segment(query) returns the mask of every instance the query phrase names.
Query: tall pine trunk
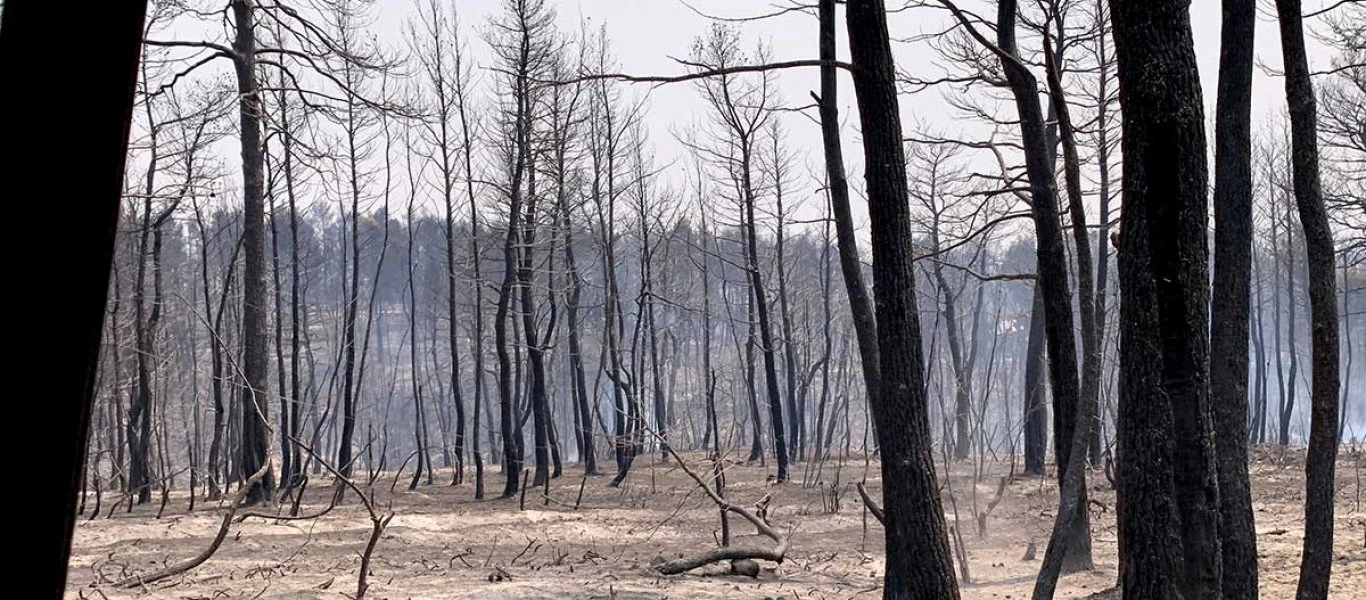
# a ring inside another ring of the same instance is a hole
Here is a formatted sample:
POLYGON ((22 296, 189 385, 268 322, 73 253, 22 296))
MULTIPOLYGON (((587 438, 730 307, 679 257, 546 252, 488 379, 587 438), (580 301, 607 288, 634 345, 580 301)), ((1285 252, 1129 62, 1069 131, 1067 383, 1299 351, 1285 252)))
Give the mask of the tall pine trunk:
POLYGON ((886 600, 915 599, 951 600, 959 597, 931 452, 932 442, 925 391, 921 333, 916 304, 911 229, 905 159, 894 65, 891 51, 884 3, 880 0, 848 0, 846 16, 865 158, 865 175, 870 219, 880 372, 879 388, 869 401, 881 451, 887 564, 883 595, 886 600))
POLYGON ((1220 498, 1218 531, 1222 541, 1222 573, 1220 587, 1224 599, 1258 597, 1258 569, 1254 518, 1248 474, 1248 403, 1250 300, 1253 223, 1250 120, 1256 4, 1254 0, 1223 0, 1220 67, 1216 111, 1214 210, 1215 235, 1214 264, 1210 324, 1210 402, 1213 408, 1220 498))
MULTIPOLYGON (((238 95, 243 184, 243 227, 242 374, 243 378, 242 399, 245 405, 242 411, 240 458, 236 475, 244 482, 268 462, 268 410, 269 374, 267 344, 268 306, 265 271, 264 160, 261 136, 261 119, 264 112, 256 75, 254 4, 253 0, 233 0, 231 4, 235 25, 234 62, 238 95)), ((275 488, 273 471, 267 467, 265 475, 250 486, 245 502, 251 504, 268 501, 275 488)))
POLYGON ((1112 5, 1124 119, 1124 218, 1120 244, 1122 307, 1120 409, 1119 536, 1123 594, 1128 598, 1218 598, 1220 554, 1217 526, 1218 495, 1208 397, 1207 179, 1203 108, 1187 3, 1179 0, 1144 2, 1113 0, 1112 5))
POLYGON ((1309 446, 1306 464, 1305 537, 1297 595, 1298 600, 1321 600, 1327 598, 1333 561, 1335 464, 1337 456, 1338 396, 1340 389, 1340 343, 1336 291, 1334 243, 1324 203, 1320 180, 1315 95, 1307 60, 1302 20, 1302 9, 1300 0, 1277 0, 1283 61, 1286 71, 1286 92, 1291 124, 1291 145, 1294 193, 1304 234, 1308 268, 1307 281, 1310 305, 1312 371, 1309 446))

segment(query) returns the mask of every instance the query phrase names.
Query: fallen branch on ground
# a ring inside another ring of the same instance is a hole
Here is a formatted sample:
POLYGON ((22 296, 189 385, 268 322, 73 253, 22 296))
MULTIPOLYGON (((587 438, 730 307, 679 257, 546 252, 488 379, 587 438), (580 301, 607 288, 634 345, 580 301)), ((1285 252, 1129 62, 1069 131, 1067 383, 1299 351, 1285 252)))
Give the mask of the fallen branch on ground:
POLYGON ((721 510, 739 515, 755 526, 759 534, 773 541, 775 545, 771 548, 724 546, 696 556, 683 558, 663 563, 658 568, 660 573, 666 575, 680 574, 704 566, 726 560, 765 560, 781 564, 784 561, 789 539, 769 524, 761 514, 765 514, 770 497, 766 495, 756 506, 756 510, 751 510, 733 503, 719 496, 701 477, 697 475, 671 446, 662 444, 668 453, 677 461, 677 465, 694 481, 721 510))
POLYGON ((190 571, 207 561, 218 549, 225 539, 232 523, 234 515, 253 486, 263 478, 270 469, 270 461, 265 461, 261 468, 245 481, 236 493, 223 518, 217 533, 209 546, 198 555, 188 560, 147 575, 135 575, 115 583, 116 587, 127 589, 136 588, 190 571))

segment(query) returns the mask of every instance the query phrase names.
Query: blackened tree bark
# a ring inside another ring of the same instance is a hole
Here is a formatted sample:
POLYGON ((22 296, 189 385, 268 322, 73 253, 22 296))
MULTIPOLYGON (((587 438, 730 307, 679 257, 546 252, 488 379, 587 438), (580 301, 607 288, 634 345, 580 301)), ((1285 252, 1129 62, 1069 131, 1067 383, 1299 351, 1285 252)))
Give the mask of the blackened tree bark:
MULTIPOLYGON (((480 414, 485 404, 486 394, 484 383, 484 284, 482 274, 482 255, 479 238, 480 224, 473 169, 473 136, 471 120, 469 116, 467 90, 467 71, 457 67, 452 89, 456 102, 456 108, 461 128, 461 150, 464 166, 466 200, 469 206, 470 223, 469 244, 472 275, 471 285, 473 294, 473 334, 471 342, 471 351, 473 367, 473 396, 474 406, 471 424, 472 452, 475 465, 475 499, 483 499, 485 490, 484 463, 480 440, 480 414)), ((456 43, 454 59, 458 65, 463 64, 461 46, 456 43)))
MULTIPOLYGON (((306 302, 301 284, 299 237, 300 233, 293 162, 293 136, 285 103, 281 102, 280 119, 284 128, 283 143, 285 185, 290 221, 290 381, 290 435, 301 440, 303 428, 301 363, 301 308, 306 302)), ((304 478, 304 454, 298 444, 283 444, 282 451, 291 453, 293 471, 283 476, 287 486, 298 485, 304 478)))
POLYGON ((457 262, 455 226, 459 143, 453 130, 455 119, 463 116, 462 80, 466 68, 460 46, 458 23, 436 0, 417 6, 422 30, 413 29, 413 43, 420 69, 433 96, 432 115, 427 127, 439 175, 439 188, 444 209, 445 225, 444 233, 447 288, 446 309, 448 321, 447 339, 450 358, 449 381, 455 413, 454 451, 453 460, 453 486, 464 482, 466 416, 461 381, 462 372, 458 341, 457 284, 457 262))
MULTIPOLYGON (((954 290, 944 272, 944 261, 933 260, 930 270, 938 293, 936 297, 939 317, 943 319, 945 335, 948 342, 951 366, 954 382, 954 396, 953 419, 954 435, 950 436, 953 460, 962 460, 968 457, 971 449, 972 419, 971 366, 967 364, 958 315, 957 298, 961 290, 954 290)), ((940 172, 947 154, 933 153, 924 163, 917 165, 916 171, 927 171, 923 182, 928 185, 927 194, 923 200, 931 214, 929 237, 931 254, 937 256, 941 253, 940 228, 944 208, 940 203, 940 172)))
MULTIPOLYGON (((338 468, 344 476, 350 477, 354 466, 353 449, 361 375, 357 373, 364 368, 357 365, 357 324, 359 304, 361 242, 360 244, 360 184, 358 146, 360 131, 358 108, 354 102, 348 102, 346 106, 345 133, 348 151, 350 212, 349 241, 350 258, 346 305, 343 324, 343 336, 344 370, 342 384, 342 427, 338 450, 338 468)), ((343 74, 349 78, 354 72, 348 68, 343 74)), ((338 497, 345 491, 340 485, 337 489, 338 497)), ((374 284, 378 290, 379 283, 377 278, 374 284)), ((368 343, 362 347, 368 349, 368 343)), ((369 328, 367 324, 367 341, 369 328)))
POLYGON ((279 245, 274 202, 271 207, 272 246, 274 250, 276 303, 276 331, 277 363, 281 376, 281 425, 280 438, 282 458, 280 485, 286 492, 302 482, 304 454, 297 445, 289 443, 288 438, 293 435, 297 440, 302 433, 300 330, 302 298, 299 247, 299 224, 294 163, 293 139, 294 131, 287 90, 283 82, 285 76, 282 72, 276 101, 277 132, 282 141, 280 173, 283 178, 288 213, 290 290, 289 311, 289 377, 287 383, 284 378, 283 321, 283 285, 280 279, 279 245))
POLYGON ((149 325, 146 295, 147 281, 147 267, 153 218, 153 199, 159 155, 157 141, 158 126, 152 119, 151 105, 149 99, 144 101, 149 129, 149 161, 145 178, 143 208, 138 241, 136 275, 133 288, 137 386, 130 399, 126 437, 128 448, 128 493, 136 495, 137 504, 150 502, 152 472, 151 455, 153 398, 151 365, 155 359, 153 327, 149 325))
MULTIPOLYGON (((238 463, 238 477, 247 482, 268 460, 268 412, 269 372, 267 347, 268 301, 265 271, 264 158, 261 136, 261 120, 264 113, 256 72, 255 3, 251 0, 231 0, 235 33, 232 49, 239 99, 240 139, 243 181, 243 265, 242 352, 243 396, 241 458, 238 463)), ((275 487, 274 472, 268 468, 262 478, 254 479, 244 502, 249 505, 269 500, 275 487)))
POLYGON ((1283 61, 1286 72, 1286 92, 1291 124, 1291 147, 1294 191, 1303 230, 1307 257, 1311 326, 1312 378, 1310 402, 1311 419, 1306 467, 1305 536, 1297 594, 1298 600, 1319 600, 1327 598, 1332 566, 1334 527, 1334 476, 1337 453, 1338 395, 1340 388, 1340 357, 1334 246, 1320 183, 1316 100, 1305 48, 1301 2, 1297 0, 1277 0, 1283 61))
MULTIPOLYGON (((571 390, 577 426, 576 440, 586 475, 599 475, 593 439, 592 416, 582 354, 580 310, 584 281, 579 271, 574 250, 573 223, 572 212, 568 200, 569 192, 563 180, 557 187, 557 204, 563 239, 563 249, 568 289, 565 300, 566 308, 568 347, 568 357, 570 365, 571 390)), ((556 152, 557 159, 563 162, 567 158, 564 152, 556 152)), ((562 176, 567 172, 562 168, 556 171, 562 176)))
MULTIPOLYGON (((634 183, 637 215, 640 229, 640 250, 639 261, 640 291, 637 303, 639 308, 637 327, 644 326, 648 344, 647 357, 641 357, 642 364, 648 358, 651 396, 655 421, 654 436, 660 441, 661 462, 668 463, 671 452, 669 448, 669 418, 664 389, 660 374, 660 358, 656 306, 658 299, 654 290, 654 256, 659 247, 652 237, 650 206, 652 200, 649 195, 646 173, 650 172, 645 162, 643 144, 637 141, 633 149, 633 161, 640 176, 634 183)), ((641 367, 640 372, 645 374, 645 369, 641 367)))
MULTIPOLYGON (((746 252, 748 263, 747 269, 752 291, 760 336, 759 341, 763 355, 765 383, 768 401, 770 423, 773 431, 773 448, 777 466, 776 481, 780 483, 788 480, 788 455, 782 409, 781 390, 776 370, 775 343, 766 292, 759 267, 757 244, 757 229, 755 223, 755 199, 749 179, 749 169, 743 172, 745 203, 746 252)), ((749 162, 747 157, 741 160, 749 162)))
MULTIPOLYGON (((1036 79, 1018 58, 1015 37, 1016 1, 1004 0, 998 3, 997 26, 997 44, 1003 54, 1001 64, 1014 97, 1020 123, 1036 235, 1038 282, 1043 296, 1045 332, 1050 380, 1053 396, 1054 449, 1060 483, 1069 467, 1071 441, 1077 427, 1076 412, 1082 399, 1077 370, 1076 340, 1073 331, 1073 308, 1069 289, 1066 251, 1059 217, 1059 204, 1036 79)), ((1065 571, 1086 570, 1092 567, 1088 511, 1079 511, 1066 544, 1065 571)), ((1081 485, 1079 506, 1086 506, 1085 487, 1081 485)), ((1083 328, 1083 334, 1092 333, 1083 328)))
MULTIPOLYGON (((519 241, 521 249, 517 272, 517 279, 521 304, 522 332, 526 343, 530 383, 529 388, 529 402, 533 420, 534 466, 533 486, 545 485, 550 476, 550 442, 548 389, 546 383, 544 350, 536 322, 536 305, 533 287, 534 283, 534 249, 539 196, 536 185, 535 160, 529 155, 526 170, 528 181, 524 215, 519 217, 517 212, 511 213, 514 225, 522 229, 519 241)), ((530 145, 530 131, 524 141, 530 145)))
MULTIPOLYGON (((271 255, 271 269, 274 317, 273 321, 274 345, 280 414, 277 432, 281 450, 280 489, 286 493, 291 487, 291 474, 293 470, 293 459, 288 438, 292 430, 290 422, 289 389, 285 368, 283 288, 281 274, 278 208, 275 195, 272 191, 268 194, 271 255)), ((267 189, 273 190, 276 173, 268 161, 267 166, 272 182, 267 185, 267 189)), ((271 157, 268 151, 265 157, 271 157)))
POLYGON ((756 321, 752 289, 747 287, 747 313, 746 318, 747 336, 744 347, 744 358, 746 390, 750 414, 751 444, 747 462, 762 461, 764 457, 762 443, 762 419, 757 397, 757 389, 755 348, 757 344, 756 339, 756 321))
POLYGON ((1111 0, 1123 108, 1124 202, 1120 249, 1121 289, 1121 366, 1119 432, 1119 532, 1122 585, 1126 598, 1218 598, 1220 551, 1216 534, 1218 497, 1208 399, 1207 171, 1202 102, 1187 3, 1177 0, 1151 2, 1111 0))
POLYGON ((879 387, 879 366, 876 325, 874 309, 864 282, 850 203, 839 128, 837 71, 835 66, 828 62, 836 60, 837 31, 835 9, 836 0, 819 0, 819 58, 824 62, 820 68, 820 93, 818 103, 827 180, 836 233, 836 243, 841 271, 853 320, 867 396, 871 402, 879 387))
MULTIPOLYGON (((192 201, 199 238, 200 259, 206 327, 208 331, 211 368, 210 390, 212 399, 213 425, 207 468, 208 498, 216 501, 220 496, 220 469, 226 413, 226 400, 223 387, 224 356, 223 319, 241 245, 241 239, 234 243, 231 257, 228 261, 216 309, 210 289, 209 260, 209 236, 201 206, 192 197, 192 201)), ((117 306, 118 298, 116 285, 114 299, 117 306)))
POLYGON ((786 256, 786 214, 784 204, 783 185, 791 160, 782 145, 782 133, 777 120, 770 122, 769 129, 772 134, 773 149, 772 180, 775 200, 776 232, 775 248, 780 322, 784 355, 783 360, 787 399, 787 433, 790 437, 788 448, 791 460, 800 460, 805 442, 803 434, 804 426, 804 403, 799 399, 797 380, 799 367, 796 356, 796 345, 793 334, 786 256))
MULTIPOLYGON (((424 469, 427 473, 427 484, 431 486, 433 482, 423 390, 421 383, 421 364, 419 358, 419 332, 417 326, 418 304, 416 290, 416 268, 418 257, 415 238, 420 232, 420 225, 416 219, 415 208, 418 188, 412 162, 413 152, 409 131, 405 129, 404 137, 405 155, 409 187, 406 218, 407 250, 408 338, 410 365, 410 387, 413 397, 414 419, 414 434, 417 462, 408 490, 415 490, 424 469)), ((386 118, 384 127, 388 138, 388 122, 386 118)))
POLYGON ((1043 301, 1040 286, 1036 281, 1033 285, 1029 330, 1025 358, 1023 415, 1025 463, 1026 474, 1043 475, 1045 471, 1045 457, 1047 450, 1047 410, 1045 402, 1046 388, 1046 364, 1047 360, 1044 333, 1043 301))
POLYGON ((1253 223, 1250 122, 1256 3, 1252 0, 1223 0, 1220 65, 1216 112, 1214 208, 1215 238, 1210 337, 1210 400, 1214 416, 1217 470, 1220 497, 1218 530, 1222 541, 1222 569, 1220 590, 1225 599, 1258 597, 1258 570, 1254 521, 1248 474, 1248 401, 1250 297, 1253 223))
POLYGON ((1281 446, 1288 446, 1290 442, 1290 428, 1297 398, 1297 384, 1299 380, 1299 356, 1297 340, 1298 292, 1295 282, 1295 277, 1298 266, 1295 259, 1296 249, 1296 241, 1294 231, 1293 207, 1288 194, 1284 194, 1284 212, 1282 221, 1284 232, 1284 252, 1280 255, 1285 273, 1286 293, 1286 330, 1289 358, 1278 416, 1278 441, 1281 446))
POLYGON ((846 16, 865 157, 865 175, 870 215, 880 374, 879 390, 870 403, 881 453, 887 563, 883 597, 887 599, 955 599, 959 597, 932 457, 930 427, 925 393, 921 335, 916 306, 911 224, 903 142, 893 60, 888 35, 885 4, 880 0, 849 0, 846 16))
MULTIPOLYGON (((502 497, 512 497, 519 490, 522 461, 522 431, 515 401, 507 327, 514 286, 524 282, 519 259, 522 246, 525 182, 532 171, 532 143, 535 82, 549 65, 548 43, 555 14, 540 0, 511 0, 503 6, 506 14, 492 22, 492 44, 495 57, 506 77, 507 107, 501 116, 505 133, 509 137, 508 178, 505 189, 508 203, 508 220, 503 252, 504 270, 499 292, 494 326, 498 366, 498 387, 500 402, 500 423, 503 436, 505 485, 502 497)), ((538 477, 544 464, 541 454, 545 449, 544 423, 539 416, 535 422, 538 477)), ((530 346, 535 346, 536 331, 530 326, 525 337, 530 346)), ((528 289, 522 297, 524 308, 531 308, 528 289)), ((537 391, 532 391, 532 404, 536 405, 537 391)), ((533 380, 538 367, 533 364, 533 380)))
MULTIPOLYGON (((1110 261, 1111 182, 1110 163, 1111 146, 1109 140, 1109 106, 1111 99, 1109 91, 1110 73, 1113 66, 1112 58, 1108 50, 1108 13, 1105 8, 1107 0, 1097 0, 1097 16, 1103 34, 1096 36, 1098 64, 1098 81, 1095 123, 1097 133, 1096 148, 1098 175, 1099 210, 1098 219, 1099 234, 1096 241, 1096 261, 1097 265, 1095 303, 1096 324, 1095 337, 1099 342, 1099 352, 1104 355, 1108 309, 1108 292, 1110 261)), ((1097 425, 1093 428, 1090 453, 1089 457, 1093 465, 1101 463, 1102 447, 1102 411, 1097 406, 1097 425)), ((1099 404, 1101 394, 1097 393, 1096 400, 1099 404)))
MULTIPOLYGON (((1089 231, 1081 186, 1081 168, 1076 133, 1062 80, 1061 49, 1064 45, 1062 24, 1059 16, 1053 20, 1058 27, 1056 45, 1052 35, 1046 32, 1044 38, 1045 65, 1050 105, 1055 117, 1057 135, 1062 147, 1064 172, 1077 274, 1077 311, 1080 322, 1081 351, 1081 380, 1076 411, 1082 411, 1081 405, 1094 405, 1098 403, 1101 376, 1102 344, 1098 323, 1102 316, 1095 301, 1095 275, 1090 246, 1089 231)), ((1095 433, 1099 428, 1097 423, 1082 423, 1074 418, 1074 427, 1084 427, 1090 439, 1088 450, 1094 447, 1098 455, 1098 442, 1095 433)), ((1086 408, 1095 420, 1098 411, 1096 405, 1086 408)), ((1058 446, 1058 455, 1062 456, 1065 451, 1058 446)), ((1065 474, 1060 472, 1059 479, 1065 478, 1065 474)))
MULTIPOLYGON (((736 82, 733 75, 723 75, 702 81, 701 91, 715 112, 716 123, 724 130, 730 150, 722 153, 727 169, 735 179, 742 211, 741 224, 744 242, 746 276, 751 290, 754 311, 757 318, 759 349, 762 353, 765 384, 774 455, 777 465, 776 481, 781 482, 788 480, 788 446, 782 406, 782 389, 777 373, 776 343, 769 300, 759 263, 756 217, 757 194, 754 174, 758 150, 758 136, 771 117, 772 101, 770 75, 763 74, 759 83, 752 86, 743 86, 736 82)), ((743 59, 738 47, 738 33, 719 24, 697 43, 694 61, 718 69, 730 68, 743 59)))

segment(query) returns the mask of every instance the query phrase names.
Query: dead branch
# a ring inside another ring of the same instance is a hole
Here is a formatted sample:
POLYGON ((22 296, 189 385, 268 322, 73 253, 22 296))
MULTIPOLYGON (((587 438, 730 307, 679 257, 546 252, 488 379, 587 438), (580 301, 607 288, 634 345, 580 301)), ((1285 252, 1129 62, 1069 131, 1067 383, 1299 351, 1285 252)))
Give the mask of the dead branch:
MULTIPOLYGON (((726 75, 750 73, 758 73, 795 68, 831 66, 853 72, 854 68, 850 63, 815 59, 804 59, 752 65, 743 65, 719 68, 706 68, 686 74, 669 76, 643 75, 633 75, 621 73, 605 73, 587 74, 563 80, 530 79, 534 83, 541 85, 563 86, 592 81, 615 81, 629 83, 647 83, 661 85, 685 82, 726 75)), ((492 69, 503 74, 512 74, 492 69)), ((676 62, 688 64, 685 60, 676 62)))
POLYGON ((270 461, 264 461, 262 467, 248 478, 239 488, 222 520, 218 531, 210 545, 198 555, 188 560, 147 575, 134 575, 116 583, 116 587, 127 589, 136 588, 190 571, 207 561, 223 543, 229 531, 234 515, 245 499, 252 486, 261 480, 271 468, 270 461))
MULTIPOLYGON (((733 503, 718 495, 684 460, 671 446, 662 444, 663 448, 675 459, 676 463, 717 506, 723 511, 739 515, 755 526, 759 534, 773 541, 775 545, 771 548, 724 546, 699 555, 666 562, 658 566, 658 570, 661 574, 670 575, 680 574, 704 566, 726 560, 760 559, 782 564, 789 544, 787 537, 769 524, 758 511, 767 512, 768 496, 756 503, 756 510, 751 510, 733 503)), ((652 435, 659 436, 651 430, 652 435)))
POLYGON ((362 600, 368 588, 368 573, 373 551, 387 526, 395 515, 391 512, 381 519, 372 516, 372 531, 366 547, 361 556, 361 563, 358 578, 358 587, 355 599, 362 600))
MULTIPOLYGON (((355 492, 366 509, 372 524, 372 531, 366 547, 361 555, 360 572, 358 576, 356 600, 363 600, 368 587, 369 568, 373 552, 385 530, 395 515, 392 511, 382 515, 376 508, 373 500, 352 480, 341 473, 327 461, 315 453, 311 446, 291 436, 286 436, 289 442, 303 450, 322 467, 333 475, 339 487, 347 487, 355 492)), ((334 506, 340 493, 334 495, 334 506)))
POLYGON ((730 546, 717 548, 703 554, 667 562, 658 567, 660 573, 666 575, 680 574, 690 570, 711 564, 727 560, 766 560, 779 563, 783 562, 786 549, 785 542, 773 548, 741 547, 730 546))
POLYGON ((987 537, 987 520, 989 516, 1000 503, 1003 499, 1009 482, 1009 476, 1003 476, 999 479, 994 498, 989 501, 985 509, 977 515, 978 527, 978 536, 982 538, 987 537))
POLYGON ((883 509, 877 501, 872 498, 867 491, 863 482, 859 482, 856 486, 861 498, 871 514, 882 524, 885 526, 885 517, 883 509))

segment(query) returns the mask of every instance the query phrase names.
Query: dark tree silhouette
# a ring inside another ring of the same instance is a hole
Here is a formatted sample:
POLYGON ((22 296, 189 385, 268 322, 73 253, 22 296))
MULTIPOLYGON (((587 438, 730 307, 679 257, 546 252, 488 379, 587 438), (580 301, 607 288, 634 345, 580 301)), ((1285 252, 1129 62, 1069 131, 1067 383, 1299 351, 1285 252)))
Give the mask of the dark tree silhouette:
POLYGON ((931 436, 925 392, 921 334, 916 305, 906 165, 893 60, 890 47, 885 4, 880 0, 850 0, 845 9, 863 142, 866 185, 870 215, 880 374, 879 390, 869 401, 882 457, 883 495, 887 562, 883 596, 887 600, 913 599, 942 600, 959 598, 931 451, 931 436))
POLYGON ((1222 576, 1220 588, 1224 598, 1254 598, 1258 596, 1258 575, 1256 538, 1248 472, 1248 413, 1249 337, 1253 223, 1250 119, 1256 1, 1249 0, 1224 0, 1216 116, 1214 207, 1215 239, 1211 311, 1210 384, 1214 418, 1220 500, 1218 529, 1222 542, 1222 576))
POLYGON ((1116 0, 1112 4, 1123 119, 1124 192, 1120 252, 1121 315, 1118 504, 1121 582, 1125 598, 1218 598, 1220 546, 1216 536, 1218 499, 1208 398, 1207 180, 1203 109, 1187 3, 1179 1, 1140 2, 1116 0))
POLYGON ((1335 466, 1338 450, 1338 395, 1340 387, 1339 326, 1336 299, 1335 255, 1333 237, 1326 211, 1320 179, 1316 100, 1305 47, 1301 1, 1297 0, 1277 0, 1277 7, 1291 129, 1291 153, 1294 193, 1303 230, 1308 267, 1312 361, 1309 447, 1306 465, 1305 538, 1297 594, 1298 600, 1320 600, 1328 597, 1333 558, 1335 466))

